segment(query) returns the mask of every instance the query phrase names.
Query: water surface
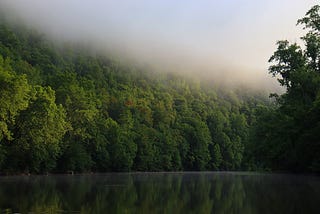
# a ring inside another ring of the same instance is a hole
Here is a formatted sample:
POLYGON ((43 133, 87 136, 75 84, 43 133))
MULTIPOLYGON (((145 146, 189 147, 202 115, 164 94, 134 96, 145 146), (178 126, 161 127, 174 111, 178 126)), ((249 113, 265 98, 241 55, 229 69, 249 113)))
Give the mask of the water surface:
POLYGON ((2 213, 134 213, 243 213, 247 214, 254 213, 320 213, 320 178, 315 176, 248 173, 226 173, 200 172, 198 173, 133 173, 82 175, 21 176, 11 177, 0 177, 0 205, 2 213))

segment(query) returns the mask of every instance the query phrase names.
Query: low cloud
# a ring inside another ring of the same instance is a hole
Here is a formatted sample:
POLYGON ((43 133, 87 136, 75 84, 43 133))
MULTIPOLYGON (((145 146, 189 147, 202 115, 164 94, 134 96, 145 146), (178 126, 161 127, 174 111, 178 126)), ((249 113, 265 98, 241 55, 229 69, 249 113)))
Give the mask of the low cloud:
POLYGON ((219 1, 204 1, 200 2, 188 1, 149 1, 145 0, 135 1, 86 0, 82 1, 74 0, 57 0, 53 1, 35 0, 1 0, 0 5, 2 12, 13 19, 23 20, 24 23, 44 33, 53 40, 77 42, 88 45, 95 50, 104 52, 110 57, 146 67, 161 71, 177 72, 204 78, 228 85, 244 85, 271 90, 274 90, 277 86, 276 80, 271 78, 267 71, 268 66, 267 62, 268 58, 275 49, 275 41, 281 39, 290 39, 294 41, 301 35, 301 31, 295 27, 295 23, 315 1, 307 0, 306 2, 285 0, 277 4, 277 1, 269 1, 264 3, 247 0, 236 3, 230 0, 220 4, 219 1), (290 16, 283 10, 289 5, 292 9, 290 16))

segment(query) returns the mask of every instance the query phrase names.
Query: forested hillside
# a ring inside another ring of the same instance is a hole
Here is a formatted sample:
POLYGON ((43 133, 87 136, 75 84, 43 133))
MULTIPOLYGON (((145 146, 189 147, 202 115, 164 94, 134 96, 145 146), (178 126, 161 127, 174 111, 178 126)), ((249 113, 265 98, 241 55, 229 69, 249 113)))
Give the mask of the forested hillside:
POLYGON ((303 25, 308 32, 302 39, 304 47, 284 41, 278 41, 278 48, 270 59, 270 73, 275 76, 287 91, 281 95, 273 94, 274 99, 269 99, 268 95, 239 88, 221 87, 217 83, 172 73, 150 71, 116 62, 101 54, 70 44, 54 44, 44 36, 33 30, 8 24, 4 21, 0 21, 0 172, 5 173, 29 172, 36 173, 73 171, 78 172, 205 170, 277 170, 307 172, 318 172, 320 168, 320 25, 319 6, 315 6, 298 23, 303 25))
POLYGON ((2 172, 63 172, 71 170, 79 172, 88 171, 128 171, 132 170, 147 171, 172 170, 236 170, 244 167, 244 149, 248 140, 249 127, 254 119, 254 110, 259 103, 266 103, 263 99, 248 92, 220 88, 211 83, 193 79, 170 73, 157 73, 119 64, 110 60, 106 57, 86 53, 84 49, 74 47, 70 45, 56 47, 40 34, 32 30, 22 28, 15 28, 3 21, 0 26, 0 135, 0 160, 2 172))

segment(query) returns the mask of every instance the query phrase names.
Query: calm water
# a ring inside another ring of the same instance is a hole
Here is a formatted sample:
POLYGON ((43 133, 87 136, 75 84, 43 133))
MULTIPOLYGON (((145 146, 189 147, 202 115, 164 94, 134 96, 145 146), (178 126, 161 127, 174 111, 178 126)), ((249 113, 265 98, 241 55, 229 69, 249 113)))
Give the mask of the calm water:
POLYGON ((242 173, 139 173, 83 175, 35 176, 9 177, 0 177, 0 204, 2 213, 113 213, 224 213, 243 213, 247 214, 254 213, 320 213, 320 177, 270 174, 242 173))

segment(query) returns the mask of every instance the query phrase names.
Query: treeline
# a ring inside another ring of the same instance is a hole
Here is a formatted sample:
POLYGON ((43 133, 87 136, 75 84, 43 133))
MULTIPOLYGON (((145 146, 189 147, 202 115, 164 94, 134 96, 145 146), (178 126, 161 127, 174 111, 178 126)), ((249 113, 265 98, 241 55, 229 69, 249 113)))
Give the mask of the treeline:
POLYGON ((308 31, 302 39, 304 47, 284 41, 278 41, 278 48, 270 59, 270 73, 278 78, 279 82, 287 91, 281 95, 273 94, 274 103, 264 97, 243 89, 232 90, 194 79, 171 73, 154 73, 131 66, 125 66, 98 54, 86 53, 87 49, 77 48, 69 44, 56 47, 42 35, 27 29, 0 22, 0 172, 30 172, 34 173, 74 171, 78 172, 135 171, 210 170, 277 170, 307 172, 320 172, 320 6, 314 6, 298 23, 303 25, 308 31))
POLYGON ((102 56, 86 53, 83 49, 70 46, 56 48, 39 33, 22 28, 15 28, 1 21, 0 31, 0 172, 31 172, 35 173, 77 171, 133 171, 188 170, 237 170, 245 167, 244 150, 248 141, 249 127, 254 120, 254 110, 257 105, 265 103, 262 96, 255 97, 248 92, 241 92, 220 89, 209 84, 170 73, 152 73, 116 63, 102 56))

